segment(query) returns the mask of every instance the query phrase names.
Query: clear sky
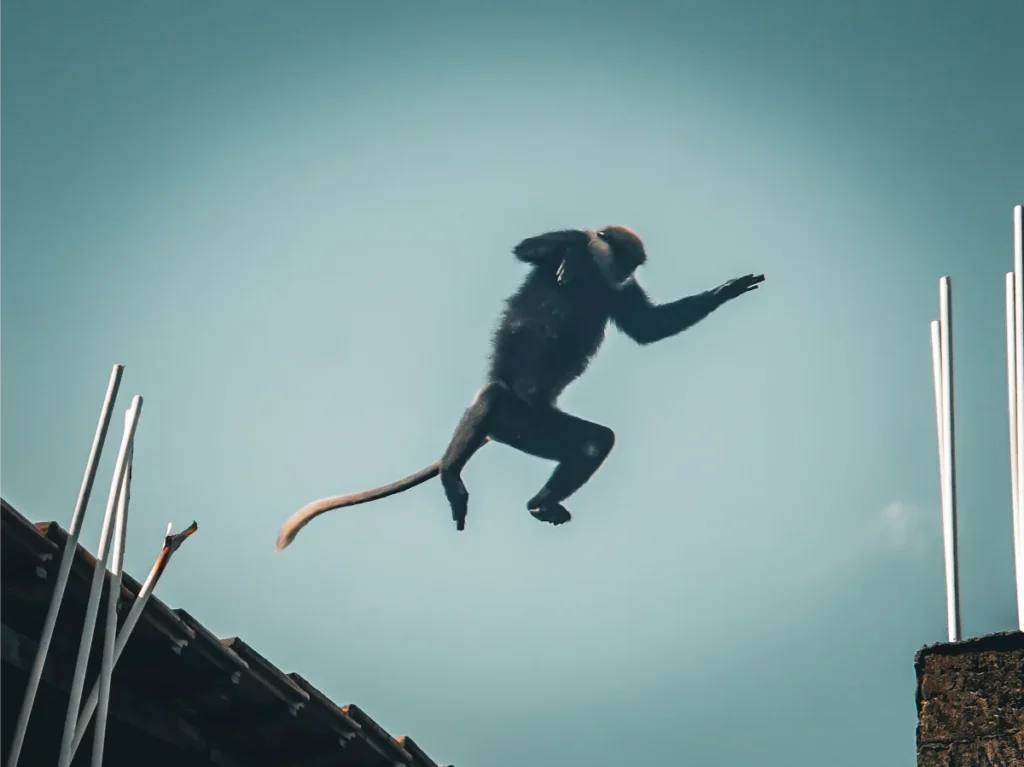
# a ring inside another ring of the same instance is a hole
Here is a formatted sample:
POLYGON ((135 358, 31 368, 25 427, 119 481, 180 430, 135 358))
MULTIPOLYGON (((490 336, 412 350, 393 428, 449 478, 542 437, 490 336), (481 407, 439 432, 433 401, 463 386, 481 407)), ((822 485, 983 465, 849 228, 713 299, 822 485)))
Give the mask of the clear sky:
MULTIPOLYGON (((127 364, 119 410, 143 394, 126 569, 140 577, 149 567, 167 522, 201 525, 158 589, 161 599, 187 609, 221 635, 240 635, 269 658, 458 766, 661 764, 898 767, 914 759, 914 650, 946 635, 928 321, 937 317, 939 276, 953 277, 964 632, 970 636, 1014 627, 1002 275, 1012 267, 1011 205, 1024 201, 1024 5, 1014 0, 704 1, 608 3, 5 3, 2 33, 2 494, 28 517, 68 523, 111 364, 127 364), (549 229, 623 222, 642 232, 651 254, 640 280, 658 300, 698 291, 748 271, 765 271, 767 283, 679 338, 640 349, 612 330, 598 361, 562 400, 568 410, 613 426, 619 439, 605 467, 569 504, 575 521, 559 529, 533 522, 524 509, 551 466, 496 445, 483 449, 465 472, 471 495, 468 530, 457 535, 439 484, 315 521, 283 555, 272 552, 279 523, 309 499, 385 483, 437 459, 484 373, 488 341, 502 301, 525 272, 509 252, 518 239, 549 229)), ((95 549, 117 438, 109 442, 86 525, 86 544, 95 549)))

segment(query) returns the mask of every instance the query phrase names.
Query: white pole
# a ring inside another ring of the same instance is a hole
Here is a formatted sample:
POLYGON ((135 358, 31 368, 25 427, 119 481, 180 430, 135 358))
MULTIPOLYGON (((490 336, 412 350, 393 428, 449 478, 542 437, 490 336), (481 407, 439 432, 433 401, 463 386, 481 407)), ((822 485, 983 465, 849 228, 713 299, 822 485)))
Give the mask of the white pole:
POLYGON ((101 589, 106 570, 105 566, 110 535, 110 527, 127 467, 128 456, 142 407, 142 397, 136 394, 129 409, 131 416, 126 426, 119 449, 109 493, 88 600, 76 664, 70 692, 58 763, 58 767, 70 767, 72 741, 85 682, 85 678, 98 612, 101 589))
POLYGON ((953 413, 954 396, 952 356, 953 352, 951 280, 947 275, 940 279, 940 335, 943 413, 943 495, 945 499, 943 514, 943 528, 946 580, 948 633, 950 642, 960 641, 961 625, 959 603, 956 479, 955 472, 955 421, 953 413))
POLYGON ((1015 501, 1013 505, 1018 540, 1015 541, 1016 567, 1016 586, 1018 605, 1018 627, 1024 631, 1024 242, 1024 224, 1021 219, 1024 206, 1018 205, 1013 208, 1014 242, 1014 318, 1016 419, 1016 465, 1017 485, 1015 489, 1015 501))
MULTIPOLYGON (((947 615, 949 606, 948 598, 949 590, 948 582, 949 560, 946 545, 949 539, 946 523, 949 516, 949 498, 946 492, 946 479, 947 475, 946 460, 948 445, 946 438, 946 428, 945 417, 946 409, 944 387, 942 340, 941 321, 931 321, 930 326, 934 394, 936 418, 941 515, 943 526, 945 569, 947 576, 947 615)), ((952 642, 954 634, 950 628, 949 633, 952 642)))
POLYGON ((63 549, 51 598, 44 621, 41 635, 27 682, 21 709, 17 720, 6 767, 17 767, 32 710, 66 587, 85 514, 124 369, 123 365, 118 364, 113 366, 83 478, 69 528, 67 540, 63 549))
POLYGON ((1018 449, 1017 416, 1016 402, 1017 398, 1015 321, 1015 282, 1013 272, 1007 272, 1005 282, 1007 374, 1011 477, 1011 500, 1015 581, 1019 627, 1024 631, 1024 590, 1021 583, 1021 574, 1024 567, 1018 507, 1018 487, 1020 479, 1017 472, 1018 449))
POLYGON ((944 454, 944 430, 942 374, 941 330, 939 321, 931 321, 930 326, 933 369, 933 379, 937 434, 938 459, 940 486, 940 502, 942 506, 943 519, 945 516, 945 498, 942 494, 945 483, 944 454))
MULTIPOLYGON (((948 578, 949 568, 945 547, 948 537, 946 529, 946 521, 949 516, 948 510, 949 506, 946 490, 946 454, 947 448, 945 418, 946 411, 943 381, 943 370, 942 333, 940 321, 932 321, 930 325, 931 345, 933 369, 933 382, 936 418, 939 475, 940 483, 940 503, 943 528, 944 558, 946 563, 945 567, 948 578)), ((948 613, 948 579, 947 580, 947 615, 948 613)))
MULTIPOLYGON (((134 449, 134 440, 128 452, 127 468, 122 481, 115 520, 107 608, 99 678, 99 696, 93 746, 93 767, 102 767, 106 725, 108 712, 112 672, 114 663, 114 649, 117 627, 117 607, 119 602, 122 583, 122 571, 134 449)), ((125 430, 129 430, 132 414, 130 408, 125 414, 125 430)))
MULTIPOLYGON (((113 664, 116 664, 151 595, 173 554, 185 539, 197 530, 198 527, 194 521, 187 529, 172 536, 170 523, 168 526, 164 544, 158 557, 134 601, 117 637, 114 649, 113 664)), ((82 709, 76 729, 72 751, 72 756, 77 751, 93 714, 97 708, 100 690, 98 684, 94 685, 82 709)))

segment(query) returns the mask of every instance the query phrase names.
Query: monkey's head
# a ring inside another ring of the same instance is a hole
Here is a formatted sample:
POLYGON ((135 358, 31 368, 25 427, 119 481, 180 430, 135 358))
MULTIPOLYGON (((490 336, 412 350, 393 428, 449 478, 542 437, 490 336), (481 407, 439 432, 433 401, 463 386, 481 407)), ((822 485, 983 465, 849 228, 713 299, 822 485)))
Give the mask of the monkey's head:
POLYGON ((636 269, 646 262, 647 258, 643 242, 635 232, 623 225, 610 225, 595 231, 588 231, 588 249, 592 256, 595 264, 609 284, 613 289, 620 290, 631 280, 636 269))

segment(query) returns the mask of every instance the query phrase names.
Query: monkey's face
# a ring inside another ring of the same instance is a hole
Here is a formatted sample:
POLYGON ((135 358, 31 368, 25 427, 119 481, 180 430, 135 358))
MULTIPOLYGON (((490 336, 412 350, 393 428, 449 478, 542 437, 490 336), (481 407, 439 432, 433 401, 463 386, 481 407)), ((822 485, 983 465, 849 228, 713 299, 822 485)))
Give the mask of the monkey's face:
POLYGON ((589 232, 590 236, 588 247, 597 267, 610 286, 615 290, 621 290, 630 282, 636 269, 647 260, 644 246, 638 235, 624 226, 613 225, 594 232, 589 232))

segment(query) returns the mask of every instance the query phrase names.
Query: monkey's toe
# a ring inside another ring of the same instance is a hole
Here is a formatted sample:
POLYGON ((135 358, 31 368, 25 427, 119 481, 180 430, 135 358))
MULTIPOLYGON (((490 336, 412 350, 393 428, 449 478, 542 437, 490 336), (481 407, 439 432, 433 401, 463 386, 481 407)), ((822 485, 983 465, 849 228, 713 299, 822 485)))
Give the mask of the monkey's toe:
POLYGON ((456 525, 457 530, 461 531, 465 529, 466 519, 468 515, 468 503, 452 503, 452 518, 456 525))
POLYGON ((529 511, 532 516, 539 521, 546 522, 556 526, 571 521, 571 515, 567 509, 560 504, 554 504, 552 505, 547 505, 537 508, 530 508, 529 511))
POLYGON ((442 473, 441 478, 445 493, 451 509, 453 519, 456 523, 457 530, 464 530, 468 509, 469 493, 461 479, 457 475, 442 473))

